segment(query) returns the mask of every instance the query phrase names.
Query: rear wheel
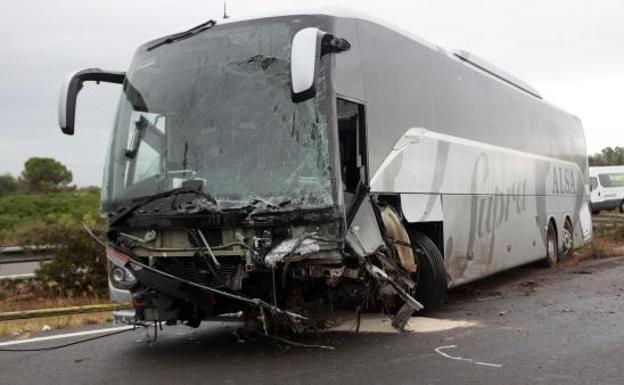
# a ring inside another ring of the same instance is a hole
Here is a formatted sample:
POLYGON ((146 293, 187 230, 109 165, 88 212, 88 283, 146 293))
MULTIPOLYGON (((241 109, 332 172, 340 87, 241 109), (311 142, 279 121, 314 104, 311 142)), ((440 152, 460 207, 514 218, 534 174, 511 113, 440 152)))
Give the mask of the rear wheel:
POLYGON ((416 285, 415 294, 416 298, 424 307, 424 311, 428 311, 436 309, 442 303, 446 296, 447 285, 447 281, 443 258, 441 252, 432 240, 424 234, 416 231, 411 231, 409 234, 413 250, 417 260, 416 285))
POLYGON ((622 200, 620 204, 619 209, 620 213, 624 213, 624 200, 622 200))
POLYGON ((556 265, 558 261, 558 239, 555 225, 554 221, 550 221, 548 228, 547 235, 547 248, 546 263, 550 268, 556 265))
POLYGON ((570 256, 572 252, 574 245, 574 232, 572 224, 569 218, 566 218, 564 225, 562 237, 562 249, 559 255, 559 259, 564 259, 570 256))

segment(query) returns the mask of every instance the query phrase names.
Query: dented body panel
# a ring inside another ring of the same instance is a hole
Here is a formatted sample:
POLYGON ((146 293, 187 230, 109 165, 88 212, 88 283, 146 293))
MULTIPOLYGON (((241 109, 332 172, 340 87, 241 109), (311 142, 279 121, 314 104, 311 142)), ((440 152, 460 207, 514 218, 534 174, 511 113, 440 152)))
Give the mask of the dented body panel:
MULTIPOLYGON (((439 222, 443 224, 443 250, 450 286, 461 284, 516 266, 543 258, 546 254, 546 231, 550 220, 554 220, 559 234, 563 234, 566 219, 572 222, 574 247, 579 247, 591 238, 591 220, 588 207, 588 170, 584 132, 578 118, 461 60, 443 49, 382 25, 362 19, 336 19, 336 28, 359 42, 351 52, 336 58, 336 93, 359 100, 366 106, 368 151, 371 191, 379 195, 399 194, 405 220, 410 223, 439 222)), ((563 240, 560 235, 559 240, 561 250, 563 240)))

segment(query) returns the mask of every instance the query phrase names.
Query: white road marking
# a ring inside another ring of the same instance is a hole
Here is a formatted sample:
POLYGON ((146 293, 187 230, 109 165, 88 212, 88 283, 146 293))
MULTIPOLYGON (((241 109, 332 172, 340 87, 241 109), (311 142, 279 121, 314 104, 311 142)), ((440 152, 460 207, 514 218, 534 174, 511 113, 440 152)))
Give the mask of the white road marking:
POLYGON ((16 345, 46 341, 54 340, 59 339, 76 337, 92 335, 97 334, 102 334, 112 332, 125 330, 133 328, 135 326, 120 326, 122 327, 107 328, 91 330, 84 331, 71 333, 51 335, 52 336, 37 337, 28 339, 7 341, 8 342, 0 342, 0 347, 16 345))
POLYGON ((458 356, 453 356, 442 351, 444 349, 450 349, 457 348, 457 345, 449 345, 445 346, 441 346, 435 349, 434 350, 438 353, 444 357, 449 359, 463 361, 476 364, 477 365, 499 368, 503 366, 500 364, 490 363, 478 361, 475 361, 469 358, 465 358, 458 356))

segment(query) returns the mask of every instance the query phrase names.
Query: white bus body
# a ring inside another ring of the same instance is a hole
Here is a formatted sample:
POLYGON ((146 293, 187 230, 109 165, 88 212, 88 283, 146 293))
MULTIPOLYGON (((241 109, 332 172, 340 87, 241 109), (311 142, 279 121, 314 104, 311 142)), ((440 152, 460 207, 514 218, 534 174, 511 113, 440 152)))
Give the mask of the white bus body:
POLYGON ((72 134, 76 95, 86 80, 124 84, 107 161, 101 207, 111 220, 107 237, 112 299, 134 301, 139 320, 184 321, 193 326, 217 314, 243 311, 263 317, 267 308, 273 314, 290 314, 279 309, 304 298, 333 306, 332 297, 367 307, 371 290, 392 309, 389 292, 405 301, 395 320, 399 324, 421 307, 411 295, 431 310, 443 300, 445 289, 543 258, 552 265, 592 237, 585 135, 579 119, 543 100, 538 91, 517 78, 465 51, 449 52, 390 25, 356 14, 323 10, 225 22, 210 21, 186 31, 156 39, 139 47, 127 73, 89 69, 71 74, 62 94, 59 121, 64 134, 72 134))

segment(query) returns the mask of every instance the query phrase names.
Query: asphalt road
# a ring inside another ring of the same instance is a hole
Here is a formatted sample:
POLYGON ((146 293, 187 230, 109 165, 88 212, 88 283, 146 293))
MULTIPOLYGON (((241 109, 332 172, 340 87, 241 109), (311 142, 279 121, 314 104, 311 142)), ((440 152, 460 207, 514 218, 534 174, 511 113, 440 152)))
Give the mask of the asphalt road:
POLYGON ((3 277, 16 275, 33 274, 40 266, 40 262, 20 262, 18 263, 10 263, 0 264, 0 279, 3 277))
MULTIPOLYGON (((333 331, 299 341, 335 346, 331 351, 291 347, 266 339, 238 343, 227 326, 207 324, 195 330, 184 327, 167 327, 155 344, 145 344, 143 331, 135 331, 55 351, 27 353, 0 352, 0 383, 5 384, 257 384, 482 384, 624 384, 624 258, 580 264, 568 263, 555 269, 520 268, 452 292, 449 304, 427 318, 413 318, 414 334, 393 333, 379 317, 369 316, 363 326, 368 332, 358 333, 333 331)), ((14 348, 52 345, 73 340, 69 339, 19 345, 14 348)))

